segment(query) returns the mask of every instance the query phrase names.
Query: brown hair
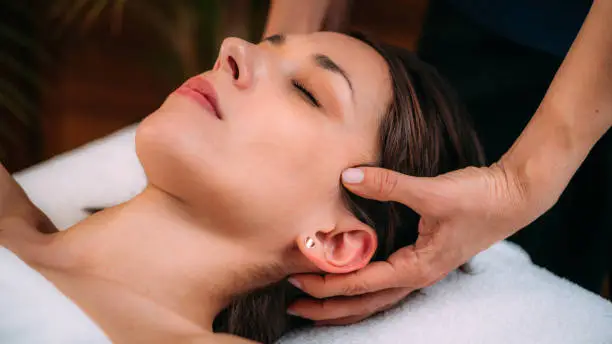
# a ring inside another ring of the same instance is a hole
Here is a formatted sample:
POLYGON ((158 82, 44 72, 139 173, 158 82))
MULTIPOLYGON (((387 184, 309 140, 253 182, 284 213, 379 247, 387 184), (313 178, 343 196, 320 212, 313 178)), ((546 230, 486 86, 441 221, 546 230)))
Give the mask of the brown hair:
MULTIPOLYGON (((351 35, 370 45, 387 61, 392 82, 393 96, 379 129, 380 152, 378 166, 414 176, 433 176, 471 165, 482 165, 484 161, 482 150, 466 113, 452 90, 435 69, 420 60, 416 54, 400 48, 371 42, 360 34, 351 35)), ((285 280, 235 299, 226 309, 217 316, 213 325, 214 332, 226 332, 263 343, 273 343, 290 330, 309 324, 309 321, 288 315, 285 311, 291 303, 304 294, 285 280)), ((384 260, 394 251, 416 241, 419 216, 408 208, 395 202, 380 202, 362 198, 344 190, 344 197, 348 208, 362 221, 376 230, 379 244, 374 260, 384 260)))
MULTIPOLYGON (((392 81, 393 97, 380 124, 379 133, 379 157, 378 166, 412 176, 433 176, 471 165, 483 165, 484 161, 482 150, 467 114, 453 91, 434 68, 420 60, 415 53, 396 47, 371 42, 360 34, 351 35, 370 45, 386 60, 392 81)), ((286 311, 289 305, 298 298, 306 295, 285 280, 238 297, 216 317, 213 326, 214 331, 229 333, 264 343, 272 343, 291 330, 311 323, 307 320, 288 315, 286 311)), ((343 194, 347 207, 363 222, 376 230, 379 246, 373 260, 384 260, 393 252, 402 247, 412 244, 416 240, 419 216, 410 209, 398 203, 390 202, 380 202, 359 197, 343 189, 343 194)), ((87 208, 91 214, 102 209, 87 208)))

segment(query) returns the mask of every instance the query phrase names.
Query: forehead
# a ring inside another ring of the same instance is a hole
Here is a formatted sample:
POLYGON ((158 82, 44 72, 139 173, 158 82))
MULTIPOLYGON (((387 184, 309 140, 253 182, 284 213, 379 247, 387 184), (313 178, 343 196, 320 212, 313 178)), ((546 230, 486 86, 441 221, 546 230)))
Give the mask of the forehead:
POLYGON ((381 115, 386 109, 391 97, 391 83, 387 64, 383 57, 373 48, 359 40, 343 34, 328 32, 319 32, 307 35, 298 35, 286 37, 291 50, 295 49, 304 50, 304 54, 323 54, 327 56, 345 71, 351 81, 353 88, 354 108, 358 115, 361 113, 381 115))

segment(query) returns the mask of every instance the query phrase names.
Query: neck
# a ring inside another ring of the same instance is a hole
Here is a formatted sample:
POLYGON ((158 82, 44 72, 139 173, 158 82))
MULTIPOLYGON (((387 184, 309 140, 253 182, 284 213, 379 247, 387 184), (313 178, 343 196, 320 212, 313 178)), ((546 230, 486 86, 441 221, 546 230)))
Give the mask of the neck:
POLYGON ((258 274, 258 281, 249 280, 249 276, 260 267, 273 266, 284 259, 273 254, 258 252, 225 235, 222 230, 207 228, 205 219, 193 215, 189 207, 155 187, 150 186, 142 193, 127 203, 95 214, 71 229, 55 234, 49 249, 50 255, 45 256, 45 265, 74 274, 78 274, 112 283, 121 289, 145 298, 164 309, 206 329, 211 329, 214 318, 230 301, 233 296, 283 278, 282 272, 265 276, 258 274))

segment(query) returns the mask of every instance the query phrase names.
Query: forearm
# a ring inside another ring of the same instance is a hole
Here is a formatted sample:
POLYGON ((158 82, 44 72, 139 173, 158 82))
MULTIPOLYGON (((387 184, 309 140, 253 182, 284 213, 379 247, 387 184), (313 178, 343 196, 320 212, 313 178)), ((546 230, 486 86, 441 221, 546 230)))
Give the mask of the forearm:
POLYGON ((1 219, 9 215, 12 211, 14 200, 15 194, 19 195, 23 191, 18 188, 16 189, 17 184, 16 182, 0 162, 0 219, 1 219))
POLYGON ((594 145, 606 132, 612 124, 612 30, 609 25, 609 21, 612 16, 612 0, 596 0, 569 52, 558 71, 538 110, 523 132, 512 147, 501 160, 502 164, 514 171, 527 193, 527 197, 535 198, 543 204, 533 206, 534 211, 543 211, 554 204, 594 145), (546 195, 549 200, 534 195, 546 195))
POLYGON ((4 167, 0 163, 0 225, 0 229, 5 231, 9 228, 5 228, 7 223, 13 224, 18 223, 23 227, 31 228, 43 233, 52 233, 58 231, 45 214, 33 204, 24 191, 17 183, 4 167))
POLYGON ((306 1, 284 0, 272 0, 270 6, 267 23, 264 32, 264 36, 268 36, 281 33, 286 34, 301 34, 319 31, 323 25, 328 10, 332 0, 310 0, 306 1))

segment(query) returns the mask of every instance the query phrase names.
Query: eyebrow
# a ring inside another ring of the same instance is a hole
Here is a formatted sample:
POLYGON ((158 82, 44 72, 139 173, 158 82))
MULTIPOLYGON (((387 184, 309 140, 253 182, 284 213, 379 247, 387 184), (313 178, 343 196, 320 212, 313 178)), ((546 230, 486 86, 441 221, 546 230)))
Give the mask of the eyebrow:
MULTIPOLYGON (((332 72, 338 74, 344 78, 353 94, 354 90, 351 81, 347 73, 330 58, 326 55, 320 54, 315 54, 314 59, 315 63, 320 67, 324 69, 332 72)), ((261 42, 268 42, 276 46, 283 45, 286 39, 285 35, 280 34, 276 34, 265 38, 261 42)))
POLYGON ((332 60, 328 56, 321 54, 316 54, 314 57, 316 63, 322 68, 340 75, 346 80, 352 93, 353 89, 352 83, 347 73, 332 60))
POLYGON ((268 42, 274 45, 282 45, 285 41, 285 35, 278 34, 274 34, 276 35, 269 36, 263 39, 262 42, 268 42))

